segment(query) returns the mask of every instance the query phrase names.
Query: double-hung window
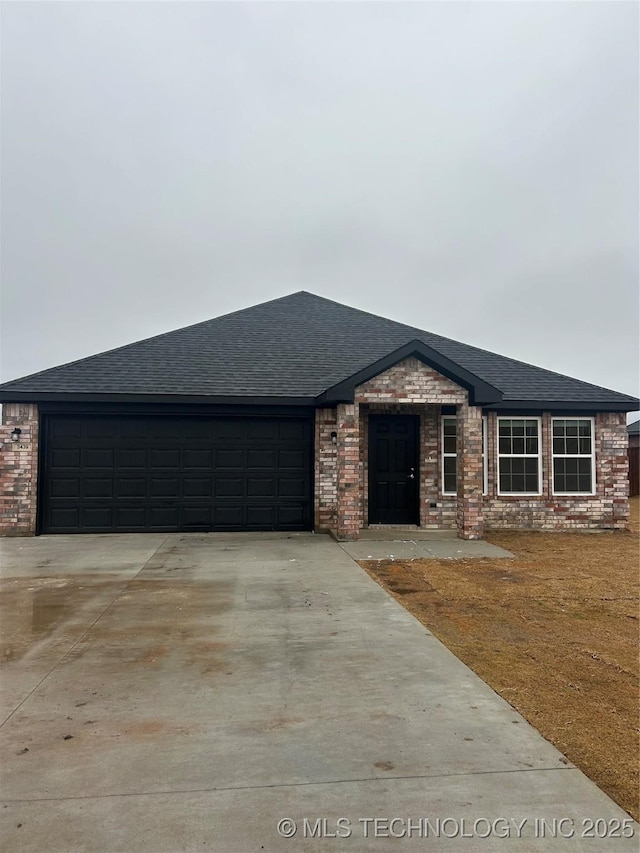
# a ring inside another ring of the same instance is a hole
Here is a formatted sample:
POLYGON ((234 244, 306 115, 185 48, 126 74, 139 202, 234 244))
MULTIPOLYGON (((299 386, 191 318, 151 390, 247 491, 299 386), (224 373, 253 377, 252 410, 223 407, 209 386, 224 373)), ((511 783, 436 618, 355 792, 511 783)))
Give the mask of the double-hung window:
POLYGON ((498 495, 538 495, 541 491, 541 457, 540 418, 516 418, 498 417, 498 495))
POLYGON ((572 419, 552 418, 553 493, 557 495, 593 494, 595 490, 595 465, 593 431, 593 419, 589 418, 572 419))
POLYGON ((457 490, 457 439, 456 416, 444 416, 442 419, 442 490, 443 494, 456 494, 457 490))
MULTIPOLYGON (((455 416, 442 416, 441 439, 442 457, 441 461, 442 481, 442 495, 455 495, 457 491, 457 422, 455 416)), ((483 417, 482 452, 483 474, 483 494, 487 494, 487 457, 486 453, 487 437, 487 416, 483 417)))

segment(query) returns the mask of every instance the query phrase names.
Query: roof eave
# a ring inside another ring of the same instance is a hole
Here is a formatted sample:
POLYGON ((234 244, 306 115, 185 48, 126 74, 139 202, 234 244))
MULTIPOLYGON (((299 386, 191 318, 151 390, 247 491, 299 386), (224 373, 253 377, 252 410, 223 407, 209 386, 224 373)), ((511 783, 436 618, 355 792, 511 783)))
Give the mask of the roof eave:
POLYGON ((72 403, 92 403, 97 402, 114 403, 160 403, 230 405, 279 405, 312 406, 316 404, 316 397, 240 395, 235 396, 211 395, 165 394, 122 393, 46 392, 14 392, 4 389, 0 394, 0 403, 32 403, 49 402, 72 403))
POLYGON ((486 409, 497 411, 510 410, 518 411, 525 410, 595 413, 600 412, 628 412, 637 410, 640 406, 640 401, 630 397, 629 401, 598 400, 594 401, 558 401, 523 399, 525 400, 504 400, 498 403, 487 404, 486 409))

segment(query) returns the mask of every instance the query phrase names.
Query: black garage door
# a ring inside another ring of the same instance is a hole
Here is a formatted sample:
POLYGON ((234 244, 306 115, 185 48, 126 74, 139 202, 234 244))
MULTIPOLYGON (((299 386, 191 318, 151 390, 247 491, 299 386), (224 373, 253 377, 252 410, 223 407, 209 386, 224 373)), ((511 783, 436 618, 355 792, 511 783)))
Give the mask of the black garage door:
POLYGON ((41 531, 46 533, 217 530, 309 530, 311 526, 311 470, 312 444, 310 419, 293 417, 103 416, 49 415, 45 421, 44 472, 41 493, 41 531))

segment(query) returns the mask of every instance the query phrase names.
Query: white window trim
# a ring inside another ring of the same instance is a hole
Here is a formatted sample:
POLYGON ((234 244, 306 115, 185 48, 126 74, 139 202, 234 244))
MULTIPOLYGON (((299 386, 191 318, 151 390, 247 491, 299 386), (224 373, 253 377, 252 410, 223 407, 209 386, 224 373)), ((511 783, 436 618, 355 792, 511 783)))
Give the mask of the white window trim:
POLYGON ((566 416, 555 416, 551 418, 551 433, 550 437, 551 447, 551 466, 552 494, 560 496, 588 497, 596 495, 595 436, 595 419, 592 417, 577 417, 568 415, 566 416), (565 420, 588 421, 591 423, 591 482, 592 488, 590 492, 556 491, 555 486, 555 473, 554 458, 587 458, 588 454, 556 454, 553 450, 553 424, 555 420, 567 421, 565 420))
MULTIPOLYGON (((457 420, 456 415, 441 415, 440 434, 441 445, 440 462, 440 468, 441 474, 440 478, 441 494, 444 496, 453 496, 457 495, 457 490, 453 491, 445 491, 445 481, 444 462, 445 458, 457 458, 457 420), (446 420, 450 420, 453 419, 456 423, 456 453, 445 453, 444 448, 444 424, 446 420)), ((456 472, 457 470, 457 462, 456 464, 456 472)))
POLYGON ((483 434, 482 438, 483 458, 483 489, 482 493, 484 497, 488 495, 488 416, 483 415, 483 421, 482 430, 483 434))
MULTIPOLYGON (((453 457, 457 459, 457 415, 442 415, 440 426, 440 440, 441 444, 440 461, 440 487, 442 496, 453 496, 457 495, 457 491, 445 491, 444 482, 444 459, 453 457), (447 419, 453 419, 456 423, 456 454, 444 453, 444 421, 447 419)), ((482 415, 482 439, 483 473, 483 496, 488 495, 488 429, 487 425, 488 419, 486 415, 482 415)))
POLYGON ((542 435, 541 422, 542 420, 540 416, 522 416, 515 415, 511 416, 498 416, 496 426, 496 479, 497 495, 507 497, 527 497, 534 496, 538 497, 543 494, 542 471, 542 435), (535 458, 537 457, 538 461, 538 491, 532 492, 502 492, 500 488, 500 458, 535 458), (538 454, 504 454, 500 453, 499 445, 500 433, 500 421, 511 421, 516 420, 533 421, 537 421, 538 445, 538 454))

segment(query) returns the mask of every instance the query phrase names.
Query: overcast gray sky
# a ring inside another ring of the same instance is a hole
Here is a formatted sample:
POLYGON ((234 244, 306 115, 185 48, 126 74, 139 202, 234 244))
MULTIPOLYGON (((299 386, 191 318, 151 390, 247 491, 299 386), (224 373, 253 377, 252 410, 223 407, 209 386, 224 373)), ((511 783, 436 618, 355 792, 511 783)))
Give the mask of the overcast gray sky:
POLYGON ((63 3, 4 3, 2 10, 2 379, 25 374, 303 289, 403 322, 628 393, 638 394, 638 4, 630 2, 550 3, 63 3))

